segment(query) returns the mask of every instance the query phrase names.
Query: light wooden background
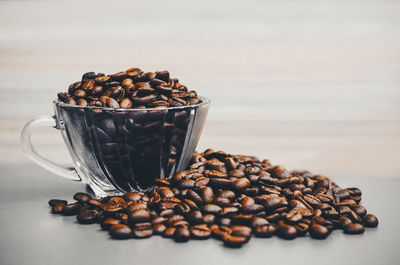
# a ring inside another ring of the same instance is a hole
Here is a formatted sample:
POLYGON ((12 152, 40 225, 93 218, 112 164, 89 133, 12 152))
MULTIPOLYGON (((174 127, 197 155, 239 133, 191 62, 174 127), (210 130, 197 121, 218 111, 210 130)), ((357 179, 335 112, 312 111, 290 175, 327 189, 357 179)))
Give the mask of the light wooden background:
MULTIPOLYGON (((400 1, 343 0, 329 1, 318 0, 312 1, 163 1, 96 2, 46 1, 0 1, 0 165, 32 163, 20 152, 19 135, 24 124, 35 115, 52 113, 51 101, 72 82, 80 79, 81 74, 88 71, 111 73, 134 66, 150 71, 166 69, 185 84, 212 100, 208 120, 199 146, 199 150, 209 147, 230 152, 256 155, 291 168, 303 168, 334 177, 358 176, 365 177, 400 177, 400 1)), ((34 139, 40 151, 58 161, 68 162, 68 156, 58 132, 50 130, 39 130, 34 139)))

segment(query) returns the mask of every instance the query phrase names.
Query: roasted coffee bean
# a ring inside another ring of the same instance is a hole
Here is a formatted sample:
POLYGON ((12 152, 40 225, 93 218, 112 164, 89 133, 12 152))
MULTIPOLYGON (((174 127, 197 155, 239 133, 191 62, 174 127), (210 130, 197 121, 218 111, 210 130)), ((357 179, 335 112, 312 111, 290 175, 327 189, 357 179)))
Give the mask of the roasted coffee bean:
POLYGON ((191 227, 190 231, 191 233, 191 237, 197 239, 206 239, 210 237, 211 235, 211 229, 206 225, 195 225, 191 227))
POLYGON ((61 214, 63 212, 63 208, 67 205, 65 204, 54 204, 56 205, 52 206, 52 213, 57 214, 61 214))
POLYGON ((251 237, 252 233, 252 229, 249 227, 241 225, 234 225, 230 227, 231 231, 231 235, 238 236, 242 236, 247 238, 251 237))
POLYGON ((66 205, 69 203, 66 200, 52 199, 48 202, 51 207, 55 206, 56 205, 66 205))
POLYGON ((278 221, 278 235, 283 238, 286 239, 294 239, 297 235, 297 231, 295 227, 291 225, 288 225, 282 222, 283 221, 278 221))
POLYGON ((363 216, 363 220, 366 227, 376 227, 378 224, 378 220, 376 216, 372 214, 367 214, 363 216))
POLYGON ((226 246, 231 247, 240 247, 245 243, 247 242, 247 238, 242 236, 234 236, 229 234, 225 234, 223 237, 223 241, 226 246))
POLYGON ((219 214, 222 210, 223 209, 219 206, 215 204, 207 204, 205 205, 201 208, 202 212, 210 214, 219 214))
POLYGON ((207 214, 203 215, 202 219, 202 223, 208 224, 210 225, 214 223, 215 221, 215 215, 211 214, 207 214))
POLYGON ((175 227, 168 227, 164 232, 162 235, 163 237, 170 238, 174 237, 175 231, 178 229, 175 227))
POLYGON ((74 215, 78 213, 80 209, 80 207, 81 207, 79 203, 71 203, 73 204, 68 204, 63 206, 62 211, 63 214, 66 215, 74 215))
POLYGON ((102 222, 101 223, 101 228, 104 230, 108 230, 110 229, 112 225, 119 224, 121 223, 121 220, 116 219, 112 218, 108 218, 106 219, 102 222))
POLYGON ((131 237, 132 235, 132 231, 130 227, 126 225, 122 224, 115 224, 111 226, 110 230, 110 234, 112 238, 119 239, 126 239, 131 237))
POLYGON ((233 185, 236 190, 241 190, 245 189, 249 187, 251 183, 250 182, 247 178, 241 178, 237 179, 237 180, 233 182, 233 185))
POLYGON ((133 236, 136 238, 147 238, 152 236, 153 234, 153 229, 151 225, 151 223, 136 223, 132 231, 133 236))
POLYGON ((200 189, 200 195, 204 203, 212 203, 214 199, 214 194, 213 190, 209 187, 204 187, 200 189))
POLYGON ((276 226, 269 224, 262 224, 264 225, 259 225, 254 228, 254 230, 255 236, 260 237, 270 237, 275 234, 277 230, 276 226))
POLYGON ((94 210, 82 210, 82 208, 80 212, 77 216, 77 221, 82 224, 91 224, 97 222, 98 215, 98 211, 94 210))
POLYGON ((189 240, 190 236, 190 232, 188 228, 186 227, 179 227, 175 230, 174 235, 174 240, 177 242, 187 242, 189 240))
POLYGON ((140 210, 135 210, 131 212, 128 213, 128 219, 129 221, 134 223, 137 222, 142 222, 149 221, 151 217, 150 212, 146 209, 138 209, 140 210))
POLYGON ((362 234, 364 231, 364 226, 358 223, 351 223, 345 226, 344 227, 344 232, 348 234, 362 234))
POLYGON ((330 232, 326 227, 319 224, 312 224, 309 231, 312 238, 318 239, 322 239, 326 238, 329 234, 330 232))
POLYGON ((153 227, 154 234, 161 235, 164 233, 167 228, 166 227, 164 224, 158 223, 160 224, 155 224, 153 227))
POLYGON ((222 218, 218 218, 216 222, 217 222, 218 225, 225 226, 230 226, 232 222, 233 221, 229 218, 224 217, 222 218))
POLYGON ((73 199, 74 199, 79 202, 81 203, 85 203, 89 202, 92 198, 91 196, 87 194, 82 192, 80 192, 76 193, 73 197, 73 199))

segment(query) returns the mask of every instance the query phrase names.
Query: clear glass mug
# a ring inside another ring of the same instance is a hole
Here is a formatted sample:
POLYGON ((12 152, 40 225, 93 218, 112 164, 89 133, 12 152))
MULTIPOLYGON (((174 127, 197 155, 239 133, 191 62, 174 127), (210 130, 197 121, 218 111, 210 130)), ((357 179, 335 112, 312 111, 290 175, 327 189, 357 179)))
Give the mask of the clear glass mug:
POLYGON ((87 183, 98 197, 117 195, 130 191, 143 191, 150 190, 154 185, 154 178, 165 178, 186 167, 189 162, 199 140, 207 116, 209 105, 209 100, 202 97, 202 103, 190 106, 162 108, 134 109, 116 109, 100 107, 84 107, 66 104, 59 101, 54 101, 55 116, 40 116, 27 123, 22 131, 21 138, 22 147, 27 156, 39 165, 52 172, 66 178, 87 183), (73 161, 73 167, 62 166, 47 159, 36 152, 32 145, 31 138, 34 129, 46 126, 60 130, 73 161))

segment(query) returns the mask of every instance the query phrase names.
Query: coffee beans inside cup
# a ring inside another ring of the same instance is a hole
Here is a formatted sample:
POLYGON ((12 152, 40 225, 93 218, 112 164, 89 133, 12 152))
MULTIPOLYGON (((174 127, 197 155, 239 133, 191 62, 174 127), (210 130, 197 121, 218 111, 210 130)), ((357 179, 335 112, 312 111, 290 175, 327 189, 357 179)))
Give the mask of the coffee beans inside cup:
POLYGON ((88 72, 83 75, 81 80, 70 85, 67 92, 58 93, 58 99, 63 102, 71 105, 116 108, 128 109, 133 108, 154 108, 177 107, 189 105, 195 105, 202 102, 195 91, 189 91, 187 87, 181 84, 178 79, 170 77, 169 71, 145 72, 138 68, 131 68, 111 75, 107 75, 100 73, 88 72))
POLYGON ((227 247, 240 247, 249 241, 252 236, 267 238, 274 235, 288 240, 309 235, 313 239, 325 239, 335 230, 342 230, 348 234, 363 234, 366 227, 375 227, 379 224, 376 216, 367 212, 360 204, 362 192, 357 188, 342 188, 335 184, 330 178, 305 171, 288 171, 281 166, 273 165, 267 160, 260 160, 254 156, 232 155, 209 149, 201 153, 194 154, 187 169, 177 173, 169 179, 157 179, 155 189, 148 193, 129 192, 121 196, 107 197, 96 200, 86 193, 76 193, 74 199, 78 201, 69 205, 67 201, 54 199, 49 201, 53 214, 76 215, 79 223, 86 224, 99 223, 103 230, 109 231, 110 236, 115 239, 146 238, 156 235, 171 238, 177 242, 186 242, 192 239, 203 240, 212 237, 223 242, 227 247))

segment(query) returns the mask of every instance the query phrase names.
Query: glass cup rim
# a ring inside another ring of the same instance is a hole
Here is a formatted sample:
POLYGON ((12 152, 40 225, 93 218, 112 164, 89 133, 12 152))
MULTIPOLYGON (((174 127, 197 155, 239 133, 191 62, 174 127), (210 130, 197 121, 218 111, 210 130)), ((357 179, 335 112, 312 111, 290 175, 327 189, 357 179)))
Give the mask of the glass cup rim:
POLYGON ((93 109, 98 109, 106 111, 128 112, 139 111, 150 111, 155 110, 153 111, 168 110, 176 110, 183 109, 194 108, 206 105, 209 105, 210 101, 208 98, 202 97, 198 97, 202 99, 202 102, 197 104, 173 107, 169 107, 141 108, 128 108, 130 109, 120 108, 103 107, 93 106, 81 106, 68 104, 56 99, 52 102, 56 105, 65 108, 88 109, 95 110, 93 109))

